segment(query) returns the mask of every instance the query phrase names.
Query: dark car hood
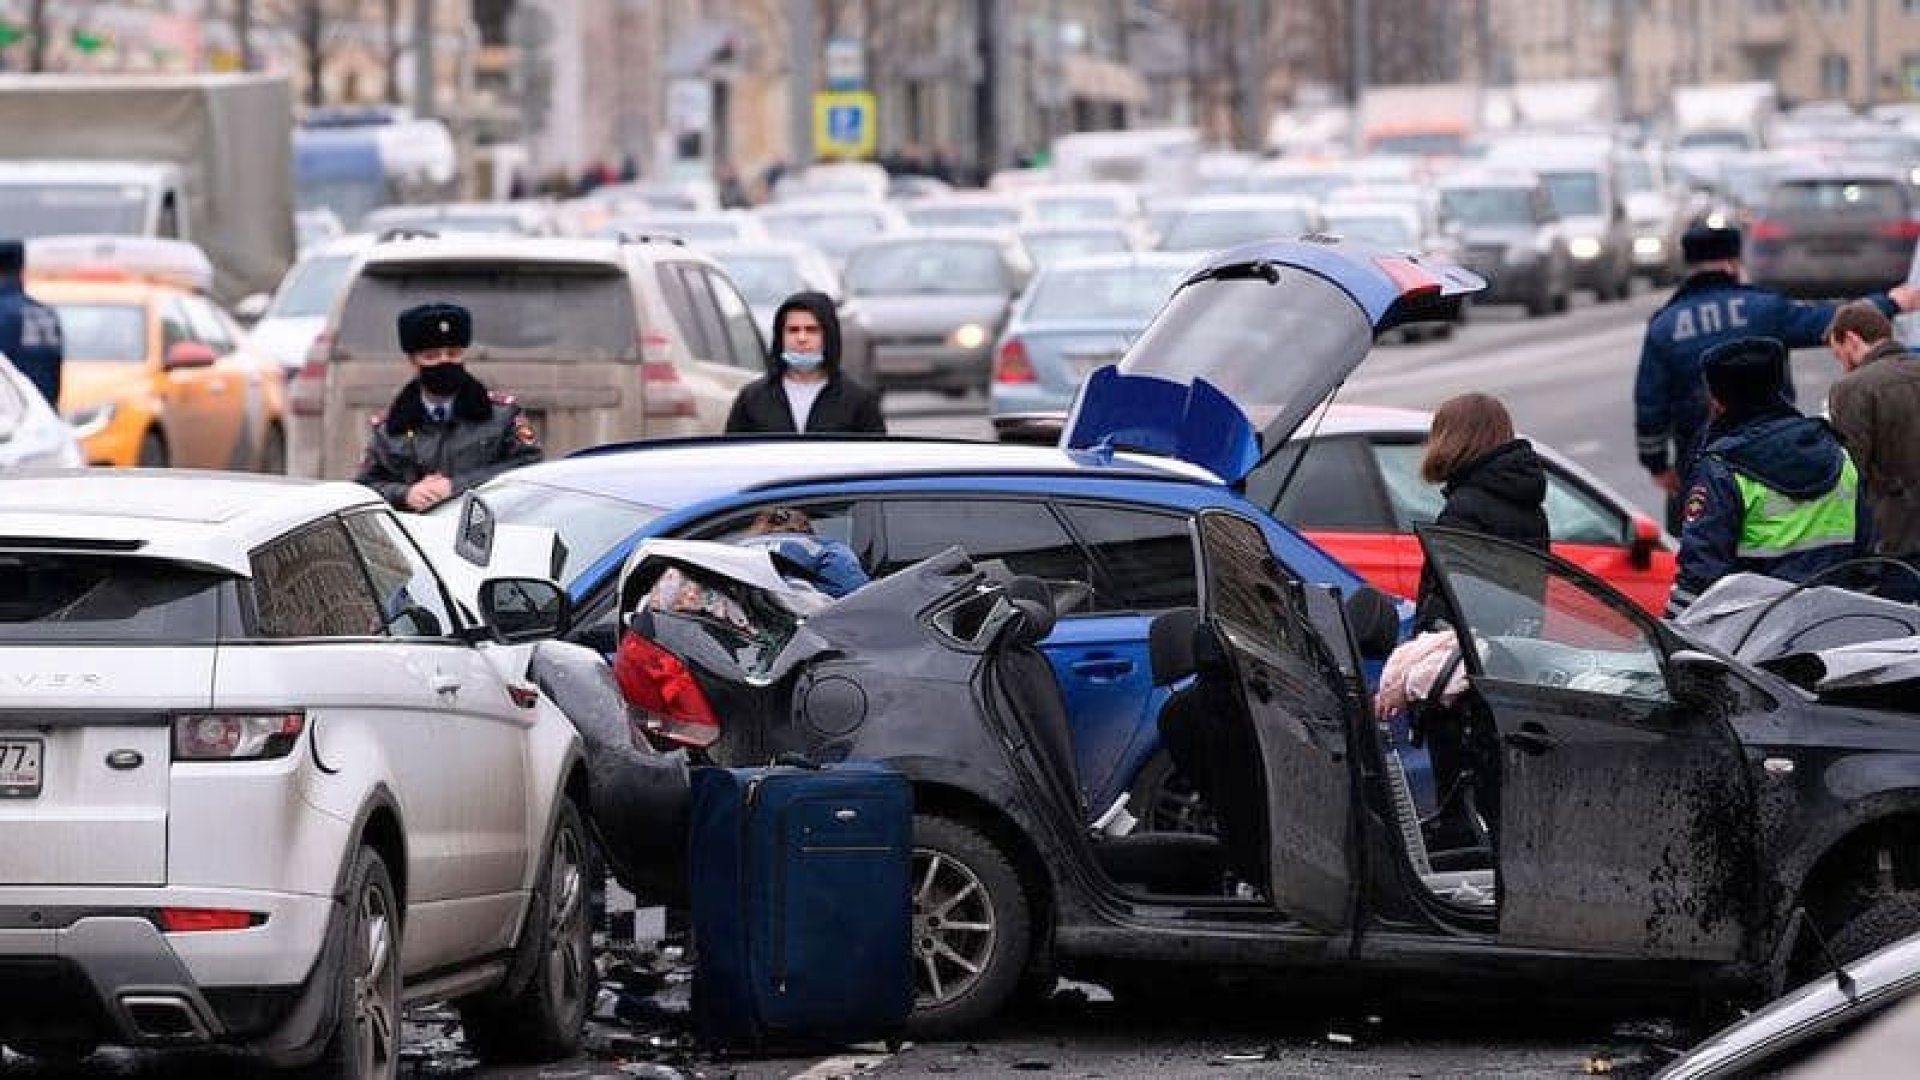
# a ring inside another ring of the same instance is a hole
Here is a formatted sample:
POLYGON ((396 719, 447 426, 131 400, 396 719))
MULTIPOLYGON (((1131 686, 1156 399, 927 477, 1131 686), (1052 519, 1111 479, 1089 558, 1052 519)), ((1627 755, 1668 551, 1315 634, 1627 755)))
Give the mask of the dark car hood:
POLYGON ((1177 456, 1212 472, 1228 483, 1238 482, 1260 459, 1259 447, 1282 447, 1305 418, 1334 392, 1367 355, 1378 332, 1444 315, 1461 297, 1485 288, 1484 280, 1462 268, 1355 241, 1268 241, 1225 252, 1208 260, 1184 282, 1115 369, 1102 369, 1084 383, 1063 430, 1061 446, 1068 449, 1127 446, 1177 456), (1256 438, 1249 414, 1272 415, 1256 438))

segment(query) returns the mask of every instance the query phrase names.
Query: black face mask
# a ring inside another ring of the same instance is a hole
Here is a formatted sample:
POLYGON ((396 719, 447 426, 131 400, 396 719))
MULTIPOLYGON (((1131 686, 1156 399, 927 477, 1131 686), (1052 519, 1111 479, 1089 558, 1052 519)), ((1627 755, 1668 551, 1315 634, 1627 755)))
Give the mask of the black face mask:
POLYGON ((452 396, 464 385, 466 378, 463 364, 456 362, 422 366, 418 375, 420 385, 427 393, 440 397, 452 396))

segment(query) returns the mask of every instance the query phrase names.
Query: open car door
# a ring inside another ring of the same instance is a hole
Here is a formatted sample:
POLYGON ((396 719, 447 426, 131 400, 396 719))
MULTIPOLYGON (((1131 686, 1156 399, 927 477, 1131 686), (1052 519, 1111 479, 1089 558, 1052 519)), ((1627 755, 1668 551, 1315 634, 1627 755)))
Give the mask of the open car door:
MULTIPOLYGON (((1244 711, 1228 709, 1210 721, 1238 728, 1214 745, 1221 750, 1213 764, 1221 785, 1236 784, 1259 795, 1231 800, 1220 811, 1220 828, 1233 866, 1244 867, 1243 848, 1258 844, 1268 872, 1259 883, 1282 911, 1318 929, 1334 933, 1350 923, 1355 878, 1351 851, 1352 793, 1349 729, 1339 673, 1316 631, 1296 585, 1282 577, 1259 526, 1236 515, 1217 511, 1200 514, 1197 523, 1203 562, 1201 602, 1207 625, 1225 647, 1235 687, 1228 697, 1244 703, 1244 711), (1265 820, 1245 820, 1265 809, 1265 820)), ((1200 678, 1219 677, 1203 669, 1200 678)))
POLYGON ((1464 644, 1471 685, 1492 715, 1499 742, 1498 816, 1499 932, 1502 943, 1639 956, 1722 961, 1736 958, 1761 891, 1756 862, 1754 802, 1741 746, 1726 719, 1740 690, 1730 677, 1692 688, 1671 676, 1696 660, 1712 667, 1720 661, 1674 653, 1677 642, 1631 600, 1562 559, 1484 535, 1434 528, 1419 532, 1429 565, 1438 574, 1464 644))

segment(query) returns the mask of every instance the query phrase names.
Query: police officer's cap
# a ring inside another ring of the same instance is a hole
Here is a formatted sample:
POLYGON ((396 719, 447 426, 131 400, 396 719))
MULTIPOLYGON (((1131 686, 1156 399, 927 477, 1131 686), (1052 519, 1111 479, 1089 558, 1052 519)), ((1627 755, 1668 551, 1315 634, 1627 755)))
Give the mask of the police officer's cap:
POLYGON ((1741 255, 1742 236, 1738 229, 1695 224, 1684 233, 1681 240, 1684 259, 1689 263, 1697 263, 1739 259, 1741 255))
POLYGON ((398 317, 398 332, 402 351, 411 354, 434 348, 464 348, 472 344, 471 314, 462 306, 449 303, 430 303, 403 310, 398 317))
POLYGON ((1771 337, 1747 337, 1716 345, 1702 354, 1702 368, 1707 388, 1723 406, 1754 405, 1782 399, 1789 355, 1783 343, 1771 337))
POLYGON ((17 274, 23 270, 25 262, 25 244, 19 239, 0 239, 0 272, 17 274))

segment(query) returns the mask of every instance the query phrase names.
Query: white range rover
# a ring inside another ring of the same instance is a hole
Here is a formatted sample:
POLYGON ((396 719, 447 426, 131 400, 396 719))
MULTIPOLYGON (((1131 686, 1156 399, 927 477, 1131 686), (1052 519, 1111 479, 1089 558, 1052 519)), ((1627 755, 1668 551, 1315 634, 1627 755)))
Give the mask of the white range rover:
MULTIPOLYGON (((585 887, 585 774, 579 738, 566 716, 526 678, 532 643, 564 630, 568 603, 550 579, 489 578, 456 600, 437 566, 383 502, 361 486, 218 473, 75 471, 0 476, 0 1042, 30 1055, 73 1056, 101 1043, 151 1047, 232 1045, 257 1053, 267 1065, 354 1079, 396 1075, 402 1003, 438 998, 459 1004, 470 1048, 485 1060, 534 1060, 573 1052, 594 987, 585 887)), ((484 565, 492 550, 481 507, 462 555, 484 565)))

